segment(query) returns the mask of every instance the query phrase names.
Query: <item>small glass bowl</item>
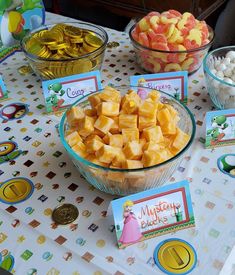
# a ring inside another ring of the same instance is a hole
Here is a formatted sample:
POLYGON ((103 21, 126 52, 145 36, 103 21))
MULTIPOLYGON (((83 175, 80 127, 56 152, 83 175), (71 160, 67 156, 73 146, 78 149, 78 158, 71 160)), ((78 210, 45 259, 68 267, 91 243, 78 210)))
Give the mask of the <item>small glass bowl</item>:
POLYGON ((108 36, 105 30, 98 26, 89 23, 73 22, 61 23, 64 25, 71 25, 90 32, 94 34, 102 40, 103 44, 98 48, 92 52, 87 53, 74 57, 64 57, 60 59, 40 57, 28 52, 26 45, 32 35, 43 30, 49 30, 57 24, 45 25, 32 31, 22 39, 21 44, 21 48, 29 62, 33 70, 44 80, 52 79, 77 74, 98 70, 101 68, 102 63, 108 41, 108 36))
POLYGON ((136 55, 136 59, 139 66, 144 70, 149 73, 156 73, 174 71, 188 71, 189 74, 192 74, 197 71, 200 67, 202 63, 204 56, 206 55, 214 40, 214 33, 211 27, 207 25, 209 30, 209 43, 198 48, 193 49, 184 51, 168 51, 153 49, 146 47, 142 45, 133 38, 132 33, 136 25, 135 25, 130 29, 129 36, 132 44, 136 55))
MULTIPOLYGON (((216 60, 221 59, 225 56, 227 52, 231 51, 235 51, 235 46, 226 46, 228 47, 224 47, 218 48, 212 51, 207 54, 203 61, 203 66, 204 70, 207 89, 214 105, 217 109, 224 109, 235 108, 235 81, 231 84, 217 77, 213 72, 213 64, 216 60)), ((235 74, 235 66, 234 68, 234 76, 235 74)))
MULTIPOLYGON (((160 164, 149 167, 138 169, 117 169, 100 166, 88 161, 75 153, 65 140, 65 131, 69 129, 66 117, 66 112, 62 117, 59 128, 61 141, 75 165, 80 172, 87 180, 90 183, 98 189, 107 193, 118 195, 126 195, 142 191, 160 186, 166 182, 177 168, 182 160, 186 152, 190 147, 194 139, 196 127, 194 117, 187 107, 178 101, 173 97, 161 91, 161 102, 170 104, 172 106, 178 111, 180 118, 179 127, 189 135, 190 139, 186 146, 176 155, 172 158, 160 164)), ((72 106, 78 106, 84 109, 91 107, 87 95, 73 104, 72 106)), ((123 97, 129 89, 137 87, 126 86, 115 87, 120 92, 123 97)), ((148 93, 153 89, 145 88, 148 93)))

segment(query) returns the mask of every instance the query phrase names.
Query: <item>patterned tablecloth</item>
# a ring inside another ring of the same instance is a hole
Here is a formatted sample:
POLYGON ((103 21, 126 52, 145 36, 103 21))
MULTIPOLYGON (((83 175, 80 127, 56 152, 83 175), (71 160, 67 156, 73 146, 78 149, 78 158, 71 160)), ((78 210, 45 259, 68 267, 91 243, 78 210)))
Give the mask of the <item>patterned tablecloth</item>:
MULTIPOLYGON (((204 149, 204 145, 201 141, 205 134, 204 116, 206 112, 212 109, 212 104, 204 84, 204 77, 201 69, 189 79, 189 107, 195 116, 197 127, 196 137, 192 148, 170 180, 174 182, 184 179, 189 180, 196 221, 196 227, 145 241, 122 250, 117 249, 112 216, 106 215, 110 202, 114 197, 96 190, 83 179, 75 168, 62 146, 58 136, 57 127, 60 117, 46 115, 41 86, 41 81, 35 74, 21 75, 17 69, 26 64, 26 60, 22 53, 17 53, 4 61, 0 67, 1 73, 9 91, 9 100, 0 102, 0 108, 11 103, 23 103, 28 105, 29 111, 22 119, 5 121, 0 121, 0 142, 11 141, 17 143, 20 154, 16 159, 0 164, 0 188, 4 187, 11 178, 24 177, 33 185, 31 198, 17 204, 9 204, 0 200, 0 264, 7 266, 11 261, 13 265, 12 273, 23 275, 24 274, 96 274, 163 274, 153 262, 153 251, 158 243, 173 236, 184 239, 194 246, 198 255, 198 260, 195 270, 190 274, 219 274, 235 243, 235 182, 233 178, 220 172, 217 166, 217 160, 222 154, 234 152, 234 146, 230 146, 211 150, 204 149), (78 207, 80 215, 77 222, 66 226, 55 226, 51 219, 51 213, 54 208, 64 202, 72 203, 78 207)), ((121 45, 117 48, 107 49, 102 69, 102 82, 104 86, 111 83, 115 85, 128 84, 130 76, 136 73, 143 73, 135 62, 134 54, 127 34, 108 29, 109 41, 118 41, 121 45)), ((47 13, 47 23, 71 21, 71 19, 47 13)), ((225 275, 232 274, 231 266, 226 268, 225 275)))

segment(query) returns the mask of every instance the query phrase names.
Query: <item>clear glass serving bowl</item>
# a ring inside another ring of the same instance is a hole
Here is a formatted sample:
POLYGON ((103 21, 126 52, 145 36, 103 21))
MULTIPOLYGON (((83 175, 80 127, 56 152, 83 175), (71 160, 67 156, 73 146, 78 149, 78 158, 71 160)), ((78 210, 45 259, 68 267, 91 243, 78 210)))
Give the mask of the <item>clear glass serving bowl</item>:
MULTIPOLYGON (((213 64, 216 60, 221 59, 225 56, 227 52, 231 51, 235 51, 235 46, 226 46, 228 47, 224 47, 218 48, 212 51, 207 54, 203 61, 203 65, 206 83, 207 89, 214 105, 217 109, 224 109, 235 108, 235 82, 234 80, 232 84, 225 81, 215 75, 212 68, 213 68, 213 64)), ((233 73, 235 77, 235 66, 233 70, 233 73)))
POLYGON ((147 72, 152 73, 156 73, 172 71, 188 71, 189 74, 192 74, 197 71, 200 67, 202 63, 204 56, 206 55, 214 40, 214 32, 212 28, 207 25, 209 30, 209 43, 198 48, 193 49, 184 51, 168 51, 153 49, 142 45, 133 38, 132 33, 136 25, 135 25, 130 29, 129 36, 132 44, 134 48, 135 53, 137 62, 140 67, 147 72))
MULTIPOLYGON (((63 116, 61 120, 59 129, 61 142, 79 171, 87 180, 90 183, 98 189, 107 193, 118 195, 126 195, 157 187, 163 185, 168 180, 179 165, 185 154, 192 144, 195 134, 196 126, 194 118, 192 114, 186 106, 170 95, 169 95, 161 91, 161 102, 171 104, 178 112, 180 117, 179 126, 182 130, 189 134, 190 139, 186 146, 176 155, 172 158, 166 161, 154 166, 138 169, 117 169, 109 168, 97 165, 77 155, 68 144, 65 139, 65 131, 69 129, 66 117, 66 112, 63 116)), ((73 106, 78 106, 84 109, 90 108, 90 106, 87 95, 73 104, 73 106)), ((134 87, 128 86, 114 87, 121 92, 121 96, 125 95, 127 91, 134 87)), ((150 91, 153 89, 146 88, 146 91, 150 91)))
POLYGON ((90 32, 94 34, 102 40, 103 44, 98 48, 94 51, 73 57, 65 58, 67 57, 57 58, 50 58, 40 57, 28 52, 26 46, 27 42, 31 39, 32 35, 39 32, 43 30, 49 30, 57 24, 44 25, 32 31, 23 38, 21 42, 21 48, 33 70, 44 80, 58 78, 71 75, 83 73, 91 71, 99 70, 101 67, 105 52, 106 47, 108 42, 108 36, 105 30, 98 26, 89 23, 75 22, 67 22, 61 24, 67 25, 71 25, 90 32))

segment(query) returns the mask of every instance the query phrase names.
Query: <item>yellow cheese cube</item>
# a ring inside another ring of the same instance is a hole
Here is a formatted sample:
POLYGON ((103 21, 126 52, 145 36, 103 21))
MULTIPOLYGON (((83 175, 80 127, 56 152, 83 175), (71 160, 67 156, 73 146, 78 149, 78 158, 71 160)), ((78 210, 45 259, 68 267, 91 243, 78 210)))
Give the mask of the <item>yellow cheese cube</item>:
POLYGON ((162 133, 165 135, 175 135, 176 133, 176 125, 174 121, 172 121, 172 123, 165 124, 161 126, 162 133))
POLYGON ((143 163, 139 160, 131 160, 127 159, 123 164, 123 167, 121 168, 126 169, 138 169, 143 168, 143 163))
POLYGON ((86 145, 86 149, 87 153, 94 153, 100 149, 104 144, 104 143, 96 139, 94 139, 92 140, 87 142, 86 145))
POLYGON ((152 150, 147 150, 145 151, 144 151, 142 159, 143 165, 145 167, 147 167, 155 165, 160 163, 164 161, 162 157, 161 152, 159 152, 152 150))
POLYGON ((161 127, 159 126, 151 126, 153 127, 145 128, 143 131, 142 136, 144 139, 145 137, 147 141, 152 141, 156 143, 159 143, 164 141, 163 134, 162 135, 161 127))
POLYGON ((85 158, 87 156, 86 147, 84 144, 85 143, 80 142, 76 144, 77 145, 72 146, 72 150, 74 150, 77 154, 83 158, 85 158))
MULTIPOLYGON (((105 135, 106 134, 101 131, 95 128, 94 129, 93 134, 98 136, 102 139, 105 135)), ((94 124, 94 126, 95 126, 95 125, 94 124)))
POLYGON ((111 118, 114 120, 114 124, 113 122, 111 129, 110 127, 110 133, 113 134, 119 134, 119 117, 117 116, 111 118))
POLYGON ((70 146, 71 147, 78 143, 83 141, 81 137, 80 136, 77 131, 74 131, 68 135, 67 134, 65 138, 67 142, 70 146))
MULTIPOLYGON (((123 184, 125 180, 125 174, 121 172, 108 171, 106 179, 110 181, 113 181, 115 185, 112 187, 117 188, 117 183, 121 184, 119 183, 123 184)), ((116 169, 118 168, 121 169, 118 167, 114 167, 110 166, 110 168, 115 168, 113 169, 117 168, 116 169)))
POLYGON ((99 161, 106 163, 111 163, 115 156, 120 152, 120 148, 116 148, 108 145, 104 145, 97 151, 96 152, 96 157, 97 157, 99 161))
POLYGON ((162 109, 163 107, 164 109, 165 104, 163 104, 163 103, 159 101, 158 104, 158 111, 162 109))
POLYGON ((125 128, 127 129, 122 129, 123 143, 125 144, 129 142, 130 141, 135 141, 133 140, 139 141, 139 132, 138 128, 125 128))
POLYGON ((147 98, 151 98, 154 102, 159 102, 160 96, 160 92, 156 90, 151 90, 153 91, 149 92, 147 98))
POLYGON ((177 133, 175 138, 172 144, 172 148, 173 147, 178 150, 182 150, 187 144, 190 138, 188 134, 184 133, 181 129, 177 128, 177 133))
POLYGON ((149 141, 148 143, 147 141, 143 147, 143 151, 148 150, 146 151, 150 150, 154 151, 158 151, 162 149, 162 146, 159 144, 153 141, 149 141))
POLYGON ((121 99, 121 97, 120 92, 113 88, 109 86, 106 86, 104 90, 99 94, 99 96, 102 101, 106 101, 106 102, 110 101, 120 103, 121 99))
POLYGON ((78 131, 79 133, 82 137, 86 137, 91 134, 94 130, 94 122, 92 118, 87 116, 84 117, 84 118, 80 120, 78 127, 78 131))
POLYGON ((151 118, 142 116, 139 116, 138 119, 138 125, 139 131, 143 131, 143 129, 157 125, 156 124, 156 117, 151 118))
POLYGON ((113 116, 117 116, 119 113, 120 104, 116 102, 102 102, 97 105, 97 113, 98 115, 113 116))
POLYGON ((120 150, 117 155, 116 155, 112 161, 112 166, 113 166, 117 167, 122 168, 123 163, 126 159, 126 158, 122 150, 120 150))
POLYGON ((149 117, 151 118, 155 118, 157 113, 157 103, 153 102, 152 102, 148 99, 146 100, 140 104, 139 109, 139 116, 149 117))
POLYGON ((129 128, 137 128, 137 115, 124 114, 120 114, 119 117, 119 130, 122 131, 122 129, 129 128))
POLYGON ((142 155, 143 151, 142 153, 142 148, 138 141, 132 141, 130 142, 129 142, 125 145, 123 149, 123 153, 124 153, 127 159, 133 160, 137 160, 141 159, 142 155))
POLYGON ((172 117, 174 117, 178 115, 178 113, 176 109, 169 104, 165 104, 164 108, 165 106, 169 111, 172 117))
POLYGON ((101 101, 100 96, 99 98, 99 94, 95 94, 93 95, 92 95, 88 97, 88 101, 89 101, 92 108, 94 109, 101 101))
POLYGON ((95 109, 87 109, 84 111, 85 115, 92 117, 98 116, 97 115, 97 110, 95 109))
POLYGON ((123 146, 123 136, 120 134, 114 134, 116 135, 111 135, 109 138, 109 144, 110 146, 122 148, 123 146))
POLYGON ((99 130, 105 134, 108 133, 114 122, 114 120, 106 116, 102 115, 100 115, 96 121, 94 125, 95 128, 99 130))
POLYGON ((137 93, 135 91, 131 91, 130 93, 125 95, 122 100, 121 103, 122 110, 127 114, 137 114, 138 112, 138 108, 141 102, 141 100, 137 93))
POLYGON ((70 110, 69 109, 66 113, 67 120, 69 125, 72 127, 78 126, 77 125, 80 121, 82 119, 85 117, 84 111, 79 107, 78 106, 74 107, 76 106, 72 107, 70 110))
POLYGON ((168 124, 171 123, 173 117, 171 116, 170 111, 166 108, 162 108, 162 109, 158 111, 157 115, 157 119, 160 125, 163 126, 168 124))

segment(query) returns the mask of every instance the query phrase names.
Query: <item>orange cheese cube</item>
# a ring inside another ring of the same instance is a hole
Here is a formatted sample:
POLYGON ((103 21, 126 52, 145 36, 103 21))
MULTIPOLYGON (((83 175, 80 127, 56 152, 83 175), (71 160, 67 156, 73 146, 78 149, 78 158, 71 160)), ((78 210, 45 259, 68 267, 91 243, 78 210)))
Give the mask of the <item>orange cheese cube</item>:
POLYGON ((113 122, 111 129, 110 127, 110 133, 113 134, 119 134, 119 118, 117 115, 116 117, 112 117, 112 119, 114 120, 114 124, 113 122))
POLYGON ((92 117, 98 116, 97 115, 97 110, 95 109, 87 109, 84 111, 85 115, 92 117))
POLYGON ((86 147, 84 144, 85 143, 80 142, 76 144, 77 145, 72 146, 72 150, 74 150, 77 154, 83 158, 85 158, 87 156, 86 147))
POLYGON ((116 155, 112 161, 112 166, 120 168, 122 168, 123 162, 125 162, 126 158, 122 150, 121 149, 117 155, 116 155))
POLYGON ((169 111, 172 117, 174 117, 178 115, 178 113, 176 109, 169 104, 165 104, 165 106, 169 111))
POLYGON ((65 138, 67 142, 70 146, 71 147, 78 143, 83 141, 81 137, 80 136, 77 131, 75 131, 66 136, 66 138, 65 138))
POLYGON ((133 160, 137 160, 141 159, 143 152, 142 153, 142 148, 138 141, 133 141, 129 142, 125 145, 123 149, 123 153, 124 153, 127 159, 133 160))
POLYGON ((97 135, 94 134, 94 131, 93 133, 86 137, 84 141, 85 146, 88 142, 89 142, 93 140, 97 140, 103 143, 103 141, 101 137, 97 135))
MULTIPOLYGON (((119 185, 124 183, 125 179, 125 174, 121 172, 108 171, 106 179, 114 182, 115 183, 114 187, 117 187, 117 183, 119 183, 119 185)), ((110 166, 110 168, 119 169, 121 168, 117 167, 110 166)))
POLYGON ((101 101, 100 96, 99 98, 99 94, 95 94, 93 95, 92 95, 88 97, 88 101, 89 101, 92 108, 94 109, 101 101))
POLYGON ((104 144, 104 143, 96 139, 94 139, 92 140, 87 142, 86 145, 86 149, 87 153, 94 153, 100 149, 104 144))
POLYGON ((102 139, 105 135, 106 134, 101 131, 95 128, 94 129, 93 134, 98 136, 102 139))
POLYGON ((113 116, 117 116, 119 113, 120 104, 116 102, 102 102, 97 105, 97 113, 98 115, 113 116))
POLYGON ((156 124, 156 117, 151 118, 142 116, 139 116, 138 119, 138 125, 139 131, 143 131, 143 129, 157 125, 156 124))
POLYGON ((85 113, 84 112, 81 108, 77 106, 76 107, 72 106, 74 107, 70 107, 72 108, 66 112, 66 115, 68 123, 71 127, 77 126, 77 125, 81 119, 83 119, 85 117, 85 113))
POLYGON ((123 139, 124 144, 128 143, 130 141, 135 141, 133 140, 139 141, 139 132, 138 128, 125 128, 127 129, 122 129, 122 133, 123 139))
POLYGON ((145 137, 147 141, 152 141, 156 143, 159 143, 164 141, 163 134, 162 135, 161 127, 159 126, 151 126, 153 127, 145 128, 143 131, 142 136, 144 139, 145 137))
POLYGON ((122 110, 124 110, 125 113, 130 114, 137 114, 139 105, 140 105, 141 101, 140 97, 138 95, 135 91, 131 91, 130 93, 125 95, 122 100, 121 102, 122 110))
POLYGON ((161 126, 167 125, 167 124, 171 123, 172 119, 172 117, 169 110, 166 108, 162 108, 162 109, 158 111, 157 118, 158 121, 161 126))
POLYGON ((86 137, 90 135, 94 130, 94 121, 91 117, 85 116, 84 118, 80 120, 78 127, 78 131, 79 133, 82 137, 86 137))
POLYGON ((123 136, 120 134, 116 134, 114 135, 110 135, 109 140, 109 144, 110 146, 122 148, 123 146, 123 136))
POLYGON ((158 152, 154 150, 148 150, 144 151, 142 159, 143 165, 145 167, 147 167, 155 165, 160 163, 164 161, 164 158, 162 158, 161 152, 158 152))
POLYGON ((98 165, 106 167, 108 167, 108 164, 106 163, 101 162, 96 158, 95 154, 90 154, 86 156, 86 159, 91 162, 98 165))
POLYGON ((96 152, 96 157, 97 157, 99 161, 106 163, 111 163, 115 156, 120 152, 120 148, 116 148, 108 145, 104 145, 97 151, 96 152))
POLYGON ((106 116, 102 115, 100 115, 96 121, 94 125, 95 128, 99 130, 105 134, 108 133, 114 122, 114 120, 106 116))
POLYGON ((129 128, 137 128, 137 115, 129 114, 120 114, 119 117, 119 130, 121 131, 122 129, 129 128))
POLYGON ((162 107, 163 109, 165 104, 163 104, 163 103, 159 101, 158 104, 158 111, 162 109, 162 107))
POLYGON ((121 168, 128 169, 138 169, 143 168, 143 163, 141 161, 137 160, 128 160, 128 159, 123 163, 123 167, 121 168))
POLYGON ((187 144, 190 138, 188 134, 184 133, 181 129, 177 128, 177 133, 175 138, 172 144, 172 148, 173 147, 178 150, 182 150, 187 144))
POLYGON ((120 103, 121 99, 121 97, 120 92, 113 88, 109 86, 106 86, 104 90, 99 95, 99 96, 102 101, 106 101, 106 102, 110 101, 120 103))
POLYGON ((140 146, 141 144, 142 150, 143 148, 146 143, 147 142, 145 138, 140 138, 139 141, 140 146))
POLYGON ((142 103, 139 107, 139 116, 149 117, 151 118, 155 118, 157 113, 157 103, 156 103, 151 100, 152 101, 147 101, 150 99, 148 99, 143 102, 142 103))

